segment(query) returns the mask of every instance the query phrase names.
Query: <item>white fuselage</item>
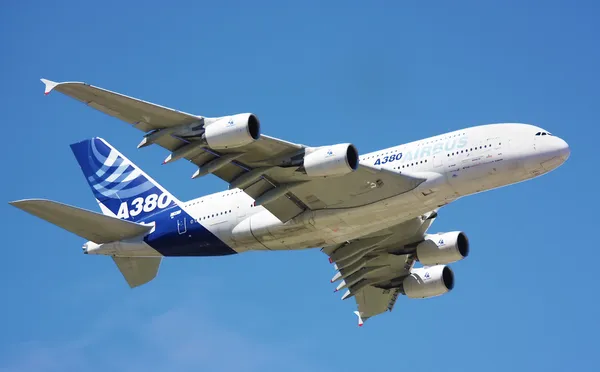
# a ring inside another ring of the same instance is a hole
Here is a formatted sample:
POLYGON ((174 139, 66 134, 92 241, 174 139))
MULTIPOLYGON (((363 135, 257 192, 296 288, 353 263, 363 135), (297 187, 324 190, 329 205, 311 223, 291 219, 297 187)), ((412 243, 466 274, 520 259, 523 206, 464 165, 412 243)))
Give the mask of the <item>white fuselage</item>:
POLYGON ((569 155, 569 148, 565 141, 549 134, 540 128, 524 124, 491 124, 460 130, 362 155, 359 163, 378 166, 400 173, 442 175, 436 184, 434 192, 425 192, 421 186, 410 192, 362 207, 341 210, 331 209, 306 212, 284 224, 263 207, 254 205, 254 200, 238 188, 191 200, 183 207, 195 220, 191 223, 200 223, 237 251, 258 250, 279 250, 300 249, 335 244, 357 238, 402 222, 447 204, 461 197, 519 182, 547 173, 562 164, 569 155), (393 154, 404 154, 399 161, 391 161, 393 154))
MULTIPOLYGON (((362 155, 359 160, 361 164, 383 168, 395 172, 428 179, 412 191, 361 207, 346 209, 326 209, 305 212, 289 221, 282 223, 264 207, 254 205, 254 200, 240 189, 233 189, 209 195, 183 203, 183 209, 192 219, 177 222, 179 234, 185 234, 192 224, 199 223, 238 253, 251 250, 286 250, 319 247, 342 243, 395 225, 443 206, 461 197, 524 181, 551 171, 562 164, 569 156, 569 148, 566 142, 538 127, 525 124, 490 124, 460 130, 362 155)), ((158 254, 145 243, 139 242, 128 248, 117 249, 121 254, 139 256, 158 254)), ((95 254, 105 254, 102 249, 95 254)))

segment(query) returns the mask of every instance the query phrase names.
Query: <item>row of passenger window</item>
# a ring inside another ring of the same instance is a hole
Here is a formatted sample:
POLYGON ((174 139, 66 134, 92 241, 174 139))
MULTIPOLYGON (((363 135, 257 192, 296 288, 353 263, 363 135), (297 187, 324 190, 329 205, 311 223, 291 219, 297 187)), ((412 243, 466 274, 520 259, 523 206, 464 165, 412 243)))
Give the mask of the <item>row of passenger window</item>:
POLYGON ((196 221, 199 221, 211 218, 218 217, 218 216, 228 214, 232 212, 233 211, 229 210, 227 211, 226 211, 210 215, 202 217, 196 219, 196 221))
MULTIPOLYGON (((462 149, 459 153, 458 151, 452 153, 448 153, 447 155, 448 157, 457 155, 461 153, 470 152, 475 151, 479 149, 485 149, 493 147, 490 145, 482 145, 484 146, 479 146, 479 148, 475 147, 463 150, 462 149)), ((399 169, 406 168, 425 163, 427 163, 427 159, 426 159, 424 160, 423 160, 407 164, 400 166, 394 167, 394 169, 399 169)), ((498 143, 499 147, 502 143, 498 143)))
MULTIPOLYGON (((458 151, 450 153, 447 154, 448 157, 457 155, 463 153, 467 152, 466 153, 475 151, 479 149, 479 150, 493 147, 490 145, 482 145, 484 146, 474 147, 469 149, 461 150, 459 153, 458 151)), ((498 143, 499 147, 501 144, 502 143, 498 143)))
POLYGON ((403 166, 394 167, 394 169, 397 169, 406 168, 420 164, 427 163, 427 159, 419 161, 408 164, 402 165, 403 166))
MULTIPOLYGON (((198 204, 199 203, 204 203, 204 200, 200 199, 201 200, 197 200, 185 205, 185 207, 187 207, 198 204)), ((222 197, 230 196, 239 193, 243 191, 241 190, 231 192, 222 194, 222 197)))

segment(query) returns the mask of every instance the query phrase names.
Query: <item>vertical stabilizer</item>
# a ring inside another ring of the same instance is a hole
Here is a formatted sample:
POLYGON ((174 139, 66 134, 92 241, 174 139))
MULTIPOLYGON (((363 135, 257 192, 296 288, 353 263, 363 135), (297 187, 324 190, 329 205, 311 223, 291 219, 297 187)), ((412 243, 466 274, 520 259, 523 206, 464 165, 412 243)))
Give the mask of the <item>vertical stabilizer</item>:
POLYGON ((102 138, 92 138, 71 145, 72 150, 101 209, 104 214, 131 221, 139 221, 160 211, 174 206, 180 203, 172 195, 102 138))

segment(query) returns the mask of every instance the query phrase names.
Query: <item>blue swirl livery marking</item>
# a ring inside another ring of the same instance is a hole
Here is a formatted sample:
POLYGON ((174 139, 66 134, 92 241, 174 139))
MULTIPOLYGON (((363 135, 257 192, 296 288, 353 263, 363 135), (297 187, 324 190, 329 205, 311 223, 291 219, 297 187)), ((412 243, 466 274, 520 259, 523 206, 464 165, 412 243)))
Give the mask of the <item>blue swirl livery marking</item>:
POLYGON ((134 221, 139 221, 152 214, 175 205, 173 198, 170 194, 120 153, 101 138, 93 138, 78 143, 72 144, 71 148, 90 186, 95 197, 103 208, 107 209, 119 218, 134 221))

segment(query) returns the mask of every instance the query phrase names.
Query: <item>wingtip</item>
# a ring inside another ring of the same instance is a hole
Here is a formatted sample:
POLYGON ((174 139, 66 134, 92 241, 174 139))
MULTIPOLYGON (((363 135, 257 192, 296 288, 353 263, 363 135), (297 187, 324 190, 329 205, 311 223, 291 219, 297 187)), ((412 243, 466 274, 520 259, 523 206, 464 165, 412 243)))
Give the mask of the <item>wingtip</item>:
POLYGON ((35 204, 39 205, 41 203, 45 203, 49 201, 46 199, 35 198, 32 198, 28 199, 23 199, 11 201, 7 203, 12 206, 22 210, 26 210, 27 207, 32 205, 35 204))
POLYGON ((29 202, 33 202, 46 201, 43 199, 39 199, 32 198, 28 199, 23 199, 10 201, 7 203, 13 206, 18 207, 22 204, 25 204, 29 202))
POLYGON ((45 89, 44 94, 47 95, 58 85, 58 83, 47 79, 41 78, 41 82, 44 83, 45 87, 45 89))

